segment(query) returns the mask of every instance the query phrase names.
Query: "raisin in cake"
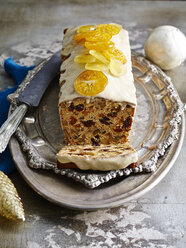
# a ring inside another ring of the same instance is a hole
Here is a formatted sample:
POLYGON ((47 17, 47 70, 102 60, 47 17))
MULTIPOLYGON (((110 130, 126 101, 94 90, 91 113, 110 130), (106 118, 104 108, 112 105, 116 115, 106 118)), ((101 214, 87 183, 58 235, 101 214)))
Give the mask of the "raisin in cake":
MULTIPOLYGON (((66 140, 69 145, 97 145, 122 144, 128 141, 129 132, 131 129, 136 103, 136 92, 133 80, 131 61, 131 53, 128 34, 126 30, 121 28, 117 34, 112 35, 107 45, 112 46, 114 43, 115 51, 119 51, 119 55, 123 52, 125 60, 125 66, 123 70, 118 70, 117 63, 120 63, 123 57, 119 57, 119 60, 109 60, 108 56, 104 55, 103 51, 90 50, 85 47, 86 36, 84 39, 82 33, 78 33, 78 27, 66 29, 63 40, 63 47, 61 56, 62 60, 60 80, 60 87, 59 110, 62 127, 63 128, 66 140), (74 84, 79 75, 87 69, 85 68, 91 69, 91 64, 93 69, 100 70, 96 66, 96 62, 101 71, 107 77, 107 84, 103 90, 97 94, 85 96, 86 94, 82 95, 75 89, 74 84), (93 63, 82 64, 84 63, 77 63, 73 60, 80 54, 94 54, 96 59, 93 63), (117 62, 115 67, 115 65, 111 67, 113 62, 117 62), (105 70, 104 63, 109 68, 105 70), (121 75, 114 75, 119 73, 122 71, 121 75), (81 38, 80 43, 76 40, 81 38), (77 35, 77 39, 73 38, 77 35)), ((95 45, 91 40, 90 34, 87 39, 89 43, 95 45)), ((102 32, 103 39, 107 39, 106 32, 102 32)), ((96 29, 95 32, 95 36, 100 33, 96 29)))
POLYGON ((121 169, 125 168, 130 165, 130 166, 135 167, 137 164, 137 152, 128 145, 126 144, 122 144, 120 145, 101 145, 95 147, 91 145, 83 145, 85 146, 78 145, 70 146, 66 146, 61 149, 57 155, 58 165, 58 169, 67 168, 77 168, 83 170, 96 170, 105 171, 121 169))

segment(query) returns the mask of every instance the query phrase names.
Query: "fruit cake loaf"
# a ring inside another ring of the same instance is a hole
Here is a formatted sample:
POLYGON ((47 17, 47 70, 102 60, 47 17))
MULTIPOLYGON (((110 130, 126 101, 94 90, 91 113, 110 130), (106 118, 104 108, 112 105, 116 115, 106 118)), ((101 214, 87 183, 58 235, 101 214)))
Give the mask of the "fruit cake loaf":
POLYGON ((122 144, 118 145, 102 145, 98 146, 86 145, 82 145, 66 146, 61 149, 57 155, 58 165, 58 169, 67 168, 78 168, 82 170, 96 170, 105 171, 121 169, 125 168, 130 165, 130 166, 135 167, 137 164, 137 152, 128 145, 126 144, 122 144))
POLYGON ((131 62, 131 55, 128 32, 116 24, 102 24, 97 26, 86 26, 70 28, 66 30, 63 40, 63 47, 61 55, 62 60, 60 80, 60 86, 59 109, 61 123, 63 128, 66 140, 69 145, 96 145, 121 144, 127 142, 133 119, 136 103, 136 97, 131 62))

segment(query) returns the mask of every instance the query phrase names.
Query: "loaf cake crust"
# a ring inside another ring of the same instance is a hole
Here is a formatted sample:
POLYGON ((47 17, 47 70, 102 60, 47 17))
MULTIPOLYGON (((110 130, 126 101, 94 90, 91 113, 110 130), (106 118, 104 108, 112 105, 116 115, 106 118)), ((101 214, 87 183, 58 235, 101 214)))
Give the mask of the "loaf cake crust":
POLYGON ((107 70, 103 72, 108 80, 105 88, 99 94, 92 96, 82 95, 76 91, 74 85, 75 81, 80 74, 85 71, 85 66, 74 62, 75 57, 81 54, 85 54, 88 52, 84 45, 80 43, 77 44, 74 40, 74 36, 77 32, 78 26, 64 31, 63 47, 61 55, 62 62, 60 74, 59 113, 62 127, 65 135, 66 141, 68 145, 62 148, 57 154, 58 168, 69 168, 85 170, 95 170, 106 171, 126 168, 128 166, 136 167, 137 163, 137 152, 127 144, 128 140, 129 132, 132 126, 135 109, 137 103, 136 98, 136 91, 132 72, 131 55, 128 32, 122 28, 118 34, 112 36, 111 40, 114 44, 116 48, 122 52, 126 58, 126 73, 118 77, 113 75, 107 70))

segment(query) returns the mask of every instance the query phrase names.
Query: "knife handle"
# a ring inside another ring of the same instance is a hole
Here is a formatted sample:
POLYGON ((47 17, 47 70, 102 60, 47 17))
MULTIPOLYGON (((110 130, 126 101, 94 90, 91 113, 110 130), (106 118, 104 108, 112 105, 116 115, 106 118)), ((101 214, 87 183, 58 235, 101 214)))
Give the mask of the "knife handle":
POLYGON ((22 104, 13 111, 13 112, 9 117, 3 124, 0 129, 0 153, 2 153, 6 148, 8 144, 11 137, 16 130, 22 120, 28 109, 28 107, 26 104, 22 104))

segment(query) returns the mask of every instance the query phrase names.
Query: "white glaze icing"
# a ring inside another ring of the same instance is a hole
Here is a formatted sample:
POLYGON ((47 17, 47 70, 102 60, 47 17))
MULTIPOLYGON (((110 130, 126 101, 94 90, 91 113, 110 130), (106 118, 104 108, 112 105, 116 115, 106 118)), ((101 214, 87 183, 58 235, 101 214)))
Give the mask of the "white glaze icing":
MULTIPOLYGON (((104 90, 99 94, 94 97, 99 97, 114 101, 120 102, 124 102, 128 103, 132 105, 136 105, 136 90, 134 85, 133 78, 131 62, 131 54, 128 33, 126 30, 122 29, 118 34, 113 36, 111 40, 115 43, 115 47, 122 51, 125 56, 126 56, 127 62, 126 61, 127 73, 120 77, 115 77, 108 72, 104 72, 108 79, 108 83, 104 90)), ((78 64, 74 62, 74 58, 78 55, 87 52, 87 49, 82 45, 75 42, 73 38, 77 31, 77 27, 68 29, 64 36, 63 43, 63 48, 62 55, 67 55, 71 54, 71 56, 63 62, 61 66, 61 70, 66 70, 60 77, 60 82, 66 79, 66 83, 60 89, 62 93, 60 97, 59 102, 60 103, 64 101, 70 101, 78 97, 84 97, 76 92, 74 88, 74 83, 77 76, 85 70, 84 64, 78 64)))
MULTIPOLYGON (((128 150, 124 148, 122 149, 118 147, 118 150, 120 154, 116 155, 116 154, 112 155, 112 153, 104 152, 104 154, 100 156, 99 152, 97 152, 106 147, 102 145, 98 147, 94 147, 94 150, 89 153, 93 153, 90 155, 85 155, 81 156, 77 154, 83 152, 83 148, 80 148, 83 146, 76 146, 76 152, 71 152, 69 155, 68 151, 68 147, 64 149, 63 148, 58 152, 57 156, 57 160, 61 163, 65 164, 66 163, 71 163, 69 162, 75 163, 78 168, 82 170, 97 170, 104 171, 121 169, 125 168, 129 165, 138 161, 138 157, 137 152, 133 149, 132 148, 128 150)), ((86 148, 92 148, 92 146, 86 146, 86 148)), ((117 149, 116 146, 113 146, 113 149, 117 149)), ((112 146, 110 146, 110 150, 112 150, 112 146)), ((70 150, 73 147, 69 147, 70 150)))

